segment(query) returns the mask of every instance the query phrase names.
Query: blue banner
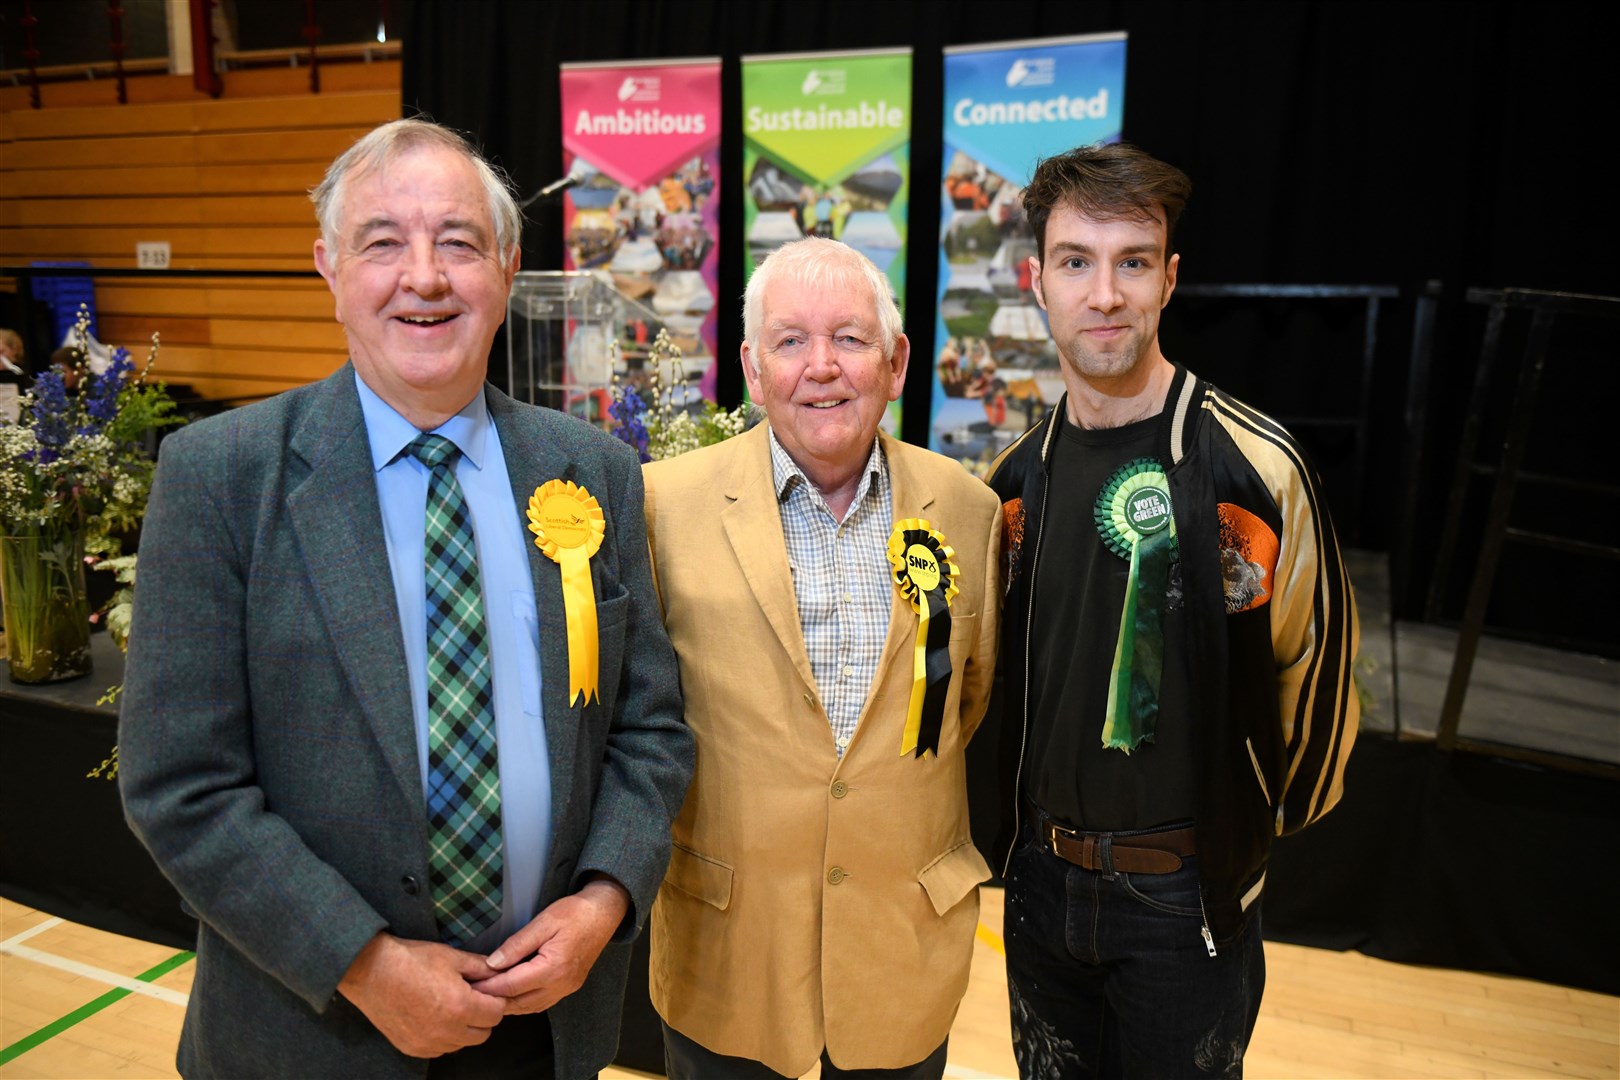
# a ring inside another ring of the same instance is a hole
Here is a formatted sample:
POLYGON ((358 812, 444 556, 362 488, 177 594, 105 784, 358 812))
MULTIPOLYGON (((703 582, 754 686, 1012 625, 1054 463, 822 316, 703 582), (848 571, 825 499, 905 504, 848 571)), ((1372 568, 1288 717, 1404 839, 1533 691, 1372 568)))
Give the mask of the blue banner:
POLYGON ((929 445, 980 474, 1000 450, 1044 416, 1063 392, 1058 357, 1032 290, 1030 260, 1036 244, 1022 214, 1021 194, 1039 159, 1082 145, 1119 140, 1122 131, 1126 41, 1123 33, 946 49, 944 61, 945 114, 939 280, 929 445))

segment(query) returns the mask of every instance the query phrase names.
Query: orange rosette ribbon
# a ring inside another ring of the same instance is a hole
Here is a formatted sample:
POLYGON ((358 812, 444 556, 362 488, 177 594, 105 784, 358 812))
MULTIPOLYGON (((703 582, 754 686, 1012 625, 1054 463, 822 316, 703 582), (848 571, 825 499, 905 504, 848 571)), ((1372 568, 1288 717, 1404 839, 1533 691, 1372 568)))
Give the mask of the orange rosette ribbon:
POLYGON ((597 500, 583 487, 569 481, 551 480, 537 488, 529 500, 527 515, 530 529, 541 552, 560 566, 567 634, 570 686, 568 699, 571 706, 582 699, 587 704, 594 698, 599 702, 599 643, 594 586, 590 571, 590 559, 600 548, 605 535, 605 517, 597 500))

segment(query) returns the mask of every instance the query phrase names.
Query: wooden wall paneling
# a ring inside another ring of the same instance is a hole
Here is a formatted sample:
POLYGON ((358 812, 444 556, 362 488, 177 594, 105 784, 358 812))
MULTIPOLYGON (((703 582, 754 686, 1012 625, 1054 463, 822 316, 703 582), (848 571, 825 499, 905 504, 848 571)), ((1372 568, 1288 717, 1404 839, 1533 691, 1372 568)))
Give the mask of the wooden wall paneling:
POLYGON ((211 333, 212 320, 205 317, 177 317, 172 315, 156 316, 142 314, 126 315, 108 313, 101 305, 98 290, 97 307, 98 339, 106 344, 123 346, 139 357, 143 357, 154 332, 159 333, 165 348, 177 345, 214 345, 211 333))
POLYGON ((23 246, 41 257, 54 259, 134 256, 136 243, 167 240, 172 248, 171 264, 176 268, 187 268, 194 258, 240 255, 247 257, 302 257, 312 261, 313 244, 319 233, 313 220, 306 226, 125 227, 22 227, 18 231, 23 246))
MULTIPOLYGON (((309 70, 302 66, 265 68, 224 73, 224 100, 265 97, 309 96, 309 70)), ((323 66, 321 70, 322 98, 339 94, 372 91, 391 91, 397 98, 401 81, 401 64, 396 60, 323 66)), ((191 75, 151 75, 127 79, 128 106, 172 102, 190 102, 205 105, 217 104, 208 95, 195 89, 191 75)), ((74 108, 117 106, 116 82, 110 78, 45 84, 40 88, 44 112, 74 108)), ((0 110, 17 111, 30 109, 27 85, 0 87, 0 110)))
POLYGON ((276 394, 305 384, 312 380, 300 379, 257 379, 206 377, 197 377, 187 381, 186 385, 203 398, 229 400, 238 405, 272 396, 276 394))
POLYGON ((329 162, 374 125, 312 130, 281 129, 269 132, 104 137, 29 141, 25 153, 19 153, 17 164, 23 168, 94 168, 110 166, 165 166, 177 164, 230 164, 311 161, 329 162))
MULTIPOLYGON (((309 73, 306 66, 298 67, 267 67, 227 72, 224 76, 224 100, 248 97, 266 97, 308 95, 309 73)), ((326 95, 369 90, 392 89, 397 96, 401 82, 401 63, 397 60, 364 63, 322 64, 320 74, 323 99, 326 95)))
POLYGON ((249 131, 286 128, 307 129, 334 127, 359 127, 365 130, 400 116, 399 89, 350 93, 326 93, 298 98, 268 98, 222 101, 195 110, 197 130, 206 132, 249 131))
POLYGON ((347 361, 347 352, 320 353, 267 349, 224 348, 178 344, 160 347, 157 369, 159 378, 176 382, 187 382, 197 377, 229 378, 250 381, 286 381, 302 383, 326 377, 347 361))
POLYGON ((305 194, 250 196, 153 195, 123 198, 42 198, 0 200, 0 224, 24 224, 36 227, 61 226, 95 226, 300 225, 314 221, 313 207, 305 194))
POLYGON ((139 135, 123 137, 94 137, 33 140, 27 144, 26 152, 17 155, 20 169, 89 169, 105 167, 169 166, 179 164, 195 164, 197 159, 196 139, 189 135, 139 135))
POLYGON ((288 318, 335 321, 333 299, 323 280, 313 276, 309 281, 244 281, 239 285, 144 282, 126 279, 106 279, 96 287, 99 310, 106 313, 186 316, 203 315, 211 317, 277 320, 288 318))
POLYGON ((237 134, 202 134, 195 139, 199 164, 231 164, 307 161, 319 162, 323 167, 349 147, 376 125, 367 124, 362 126, 329 129, 278 131, 269 135, 265 133, 237 134))
POLYGON ((276 130, 299 130, 328 127, 371 126, 399 115, 398 92, 372 91, 346 94, 323 94, 318 97, 255 99, 56 109, 30 110, 14 114, 15 137, 24 140, 51 140, 98 137, 121 138, 137 135, 165 135, 276 130))
POLYGON ((133 135, 188 134, 195 129, 195 105, 188 103, 105 105, 74 108, 55 108, 19 111, 13 114, 18 139, 26 140, 55 140, 100 137, 119 138, 133 135))
MULTIPOLYGON (((228 72, 226 100, 212 101, 176 92, 123 107, 92 94, 73 98, 83 107, 16 111, 17 98, 0 90, 0 160, 0 261, 21 264, 40 259, 88 261, 101 268, 132 267, 137 242, 166 241, 171 246, 171 267, 207 270, 293 270, 309 274, 294 280, 208 279, 102 279, 96 286, 101 339, 144 356, 154 330, 162 339, 156 377, 209 396, 233 398, 262 396, 326 376, 346 361, 346 342, 325 283, 310 272, 318 230, 307 194, 333 158, 376 124, 399 116, 398 63, 322 70, 323 95, 307 94, 307 69, 228 72), (242 93, 256 86, 286 96, 269 99, 242 93)), ((146 83, 180 86, 153 76, 146 83)))
POLYGON ((217 318, 212 320, 212 343, 221 348, 249 348, 346 354, 347 348, 342 326, 333 319, 321 321, 283 320, 272 322, 261 320, 234 320, 217 318))
MULTIPOLYGON (((43 84, 41 88, 42 111, 56 111, 74 108, 108 106, 118 106, 115 79, 43 84)), ((126 80, 129 107, 157 102, 208 101, 207 95, 195 89, 191 75, 178 76, 147 76, 126 80)), ((20 111, 29 109, 29 88, 25 85, 0 87, 0 109, 20 111)))
POLYGON ((0 173, 0 198, 31 198, 61 196, 115 196, 158 194, 190 196, 224 194, 250 195, 306 191, 319 182, 330 159, 317 161, 252 165, 170 165, 128 168, 110 165, 96 169, 30 170, 0 173))

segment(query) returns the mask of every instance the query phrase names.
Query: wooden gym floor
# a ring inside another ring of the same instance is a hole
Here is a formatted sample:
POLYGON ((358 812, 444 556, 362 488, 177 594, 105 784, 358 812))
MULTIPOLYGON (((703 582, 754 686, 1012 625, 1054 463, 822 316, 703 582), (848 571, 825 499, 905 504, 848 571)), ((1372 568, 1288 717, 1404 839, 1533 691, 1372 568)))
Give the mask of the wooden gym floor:
MULTIPOLYGON (((1620 1077, 1620 998, 1517 979, 1392 964, 1363 956, 1267 943, 1268 983, 1261 1015, 1245 1065, 1250 1078, 1381 1077, 1620 1077)), ((190 954, 69 923, 0 898, 0 1078, 172 1077, 175 1046, 193 973, 190 954)), ((1000 945, 1001 891, 986 888, 969 989, 952 1032, 947 1078, 1014 1077, 1000 945)), ((647 1074, 609 1068, 605 1080, 625 1080, 647 1074)))

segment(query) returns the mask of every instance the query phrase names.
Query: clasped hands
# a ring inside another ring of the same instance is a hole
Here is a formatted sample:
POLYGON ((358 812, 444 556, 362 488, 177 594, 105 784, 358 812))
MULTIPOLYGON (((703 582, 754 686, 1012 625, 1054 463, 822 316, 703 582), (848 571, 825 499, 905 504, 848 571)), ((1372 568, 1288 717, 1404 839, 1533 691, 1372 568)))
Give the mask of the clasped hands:
POLYGON ((413 1057, 430 1058, 484 1042, 503 1016, 543 1011, 578 989, 629 910, 629 897, 622 884, 600 875, 574 893, 549 905, 486 957, 439 943, 404 939, 380 931, 359 953, 337 987, 401 1052, 413 1057))

